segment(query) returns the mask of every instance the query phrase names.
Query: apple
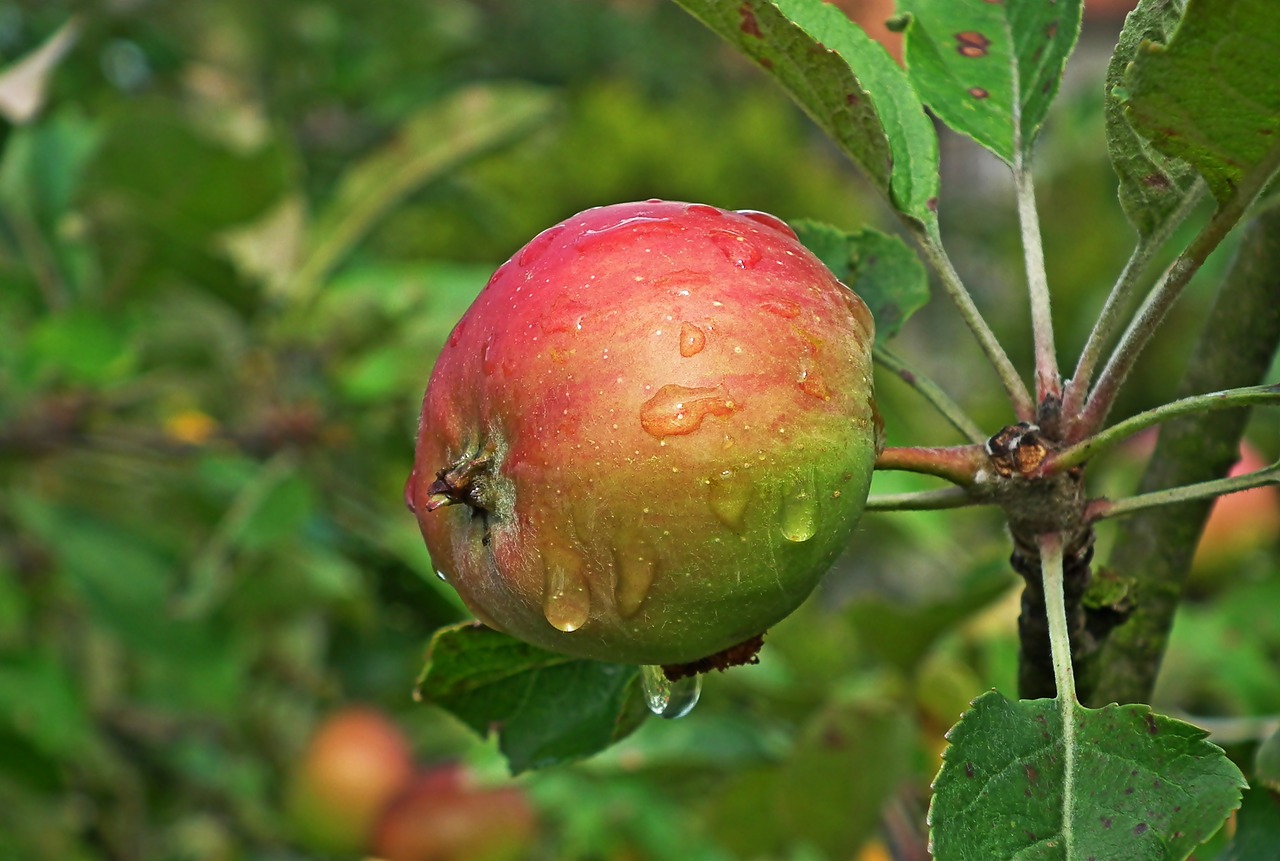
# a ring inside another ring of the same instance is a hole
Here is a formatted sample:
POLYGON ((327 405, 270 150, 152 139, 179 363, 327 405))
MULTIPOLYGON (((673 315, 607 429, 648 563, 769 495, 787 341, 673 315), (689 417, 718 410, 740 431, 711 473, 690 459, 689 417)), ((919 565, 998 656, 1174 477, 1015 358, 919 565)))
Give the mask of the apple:
POLYGON ((589 209, 539 234, 498 270, 453 330, 433 370, 425 395, 414 464, 405 492, 436 567, 482 622, 535 645, 574 656, 615 662, 669 666, 699 661, 756 638, 799 606, 846 544, 865 504, 880 433, 872 386, 873 321, 865 304, 807 251, 783 222, 765 213, 727 211, 701 204, 649 201, 589 209))
MULTIPOLYGON (((1280 537, 1280 490, 1273 486, 1264 486, 1219 497, 1215 500, 1196 551, 1192 567, 1197 573, 1233 566, 1250 553, 1269 544, 1274 545, 1280 537)), ((1237 476, 1257 471, 1270 465, 1257 450, 1246 442, 1241 444, 1239 461, 1230 469, 1229 476, 1237 476)))
POLYGON ((334 854, 351 854, 364 849, 376 818, 389 801, 411 781, 415 770, 410 744, 397 725, 379 711, 366 707, 348 707, 327 717, 311 736, 298 762, 289 785, 286 807, 297 838, 311 849, 334 854))
POLYGON ((470 785, 464 772, 458 766, 441 766, 421 773, 386 807, 376 826, 370 847, 376 857, 385 861, 516 861, 530 856, 537 829, 535 814, 523 793, 514 787, 479 789, 470 785))

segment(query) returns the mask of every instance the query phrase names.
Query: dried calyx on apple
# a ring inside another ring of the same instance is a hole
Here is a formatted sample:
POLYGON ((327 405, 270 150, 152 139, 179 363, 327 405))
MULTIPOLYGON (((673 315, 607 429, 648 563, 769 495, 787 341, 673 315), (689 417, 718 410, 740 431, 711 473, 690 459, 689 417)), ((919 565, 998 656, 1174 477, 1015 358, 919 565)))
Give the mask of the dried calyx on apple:
POLYGON ((498 270, 450 335, 426 389, 413 472, 405 491, 437 568, 482 622, 535 645, 579 657, 632 664, 703 667, 712 655, 735 654, 802 603, 843 548, 864 507, 880 437, 870 369, 874 324, 866 305, 806 250, 786 224, 764 213, 726 211, 702 204, 650 201, 590 209, 542 232, 498 270))

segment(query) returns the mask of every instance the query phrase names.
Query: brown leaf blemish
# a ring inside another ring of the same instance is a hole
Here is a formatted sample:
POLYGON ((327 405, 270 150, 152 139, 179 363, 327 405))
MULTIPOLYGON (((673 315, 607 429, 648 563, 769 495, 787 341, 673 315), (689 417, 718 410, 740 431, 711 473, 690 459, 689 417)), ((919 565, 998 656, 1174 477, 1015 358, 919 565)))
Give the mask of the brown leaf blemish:
POLYGON ((989 92, 983 88, 979 87, 972 87, 967 90, 968 94, 975 99, 983 100, 989 97, 989 92))
POLYGON ((758 38, 763 38, 762 32, 755 17, 754 13, 747 3, 743 3, 739 8, 739 13, 741 17, 741 21, 740 28, 743 33, 758 38))
POLYGON ((954 34, 957 44, 957 52, 962 56, 969 58, 979 58, 987 55, 991 42, 983 33, 972 31, 965 31, 954 34))

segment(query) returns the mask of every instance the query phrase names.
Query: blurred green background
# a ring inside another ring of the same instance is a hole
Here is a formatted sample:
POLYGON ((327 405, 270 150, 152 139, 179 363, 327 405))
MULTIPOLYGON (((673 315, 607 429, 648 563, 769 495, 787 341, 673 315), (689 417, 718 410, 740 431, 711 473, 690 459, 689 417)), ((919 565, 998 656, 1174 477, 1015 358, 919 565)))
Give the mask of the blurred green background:
MULTIPOLYGON (((430 633, 467 617, 452 591, 437 579, 402 499, 421 393, 442 340, 495 267, 541 229, 587 206, 658 196, 892 230, 885 211, 777 88, 670 3, 651 0, 390 0, 362 5, 314 0, 49 2, 0 2, 0 107, 6 115, 0 170, 0 859, 298 859, 359 857, 373 849, 334 841, 299 809, 297 776, 309 735, 333 712, 364 703, 390 719, 420 765, 461 762, 474 787, 512 786, 493 747, 410 696, 430 633), (16 64, 53 38, 69 48, 46 77, 16 64), (29 116, 12 106, 25 96, 41 108, 29 116)), ((681 722, 653 721, 605 756, 514 780, 539 823, 514 855, 419 856, 560 859, 922 859, 924 811, 944 732, 974 695, 993 686, 1014 694, 1016 593, 999 520, 991 512, 868 516, 822 593, 772 633, 760 665, 709 679, 699 709, 681 722)), ((1093 28, 1041 152, 1041 199, 1063 356, 1075 356, 1131 244, 1105 160, 1098 75, 1117 23, 1102 19, 1093 28)), ((1161 705, 1228 717, 1280 712, 1280 616, 1274 528, 1206 572, 1176 637, 1161 705), (1225 667, 1216 656, 1229 644, 1242 658, 1225 667)), ((944 236, 1019 366, 1029 366, 1029 341, 1008 183, 967 142, 944 141, 944 236)), ((994 431, 1009 420, 993 378, 948 305, 938 300, 909 324, 896 349, 924 366, 994 431)), ((1139 368, 1123 412, 1168 399, 1210 289, 1201 286, 1139 368)), ((891 444, 945 444, 959 441, 903 384, 888 379, 878 393, 891 444)), ((1102 489, 1124 493, 1142 458, 1129 453, 1102 489)), ((1254 422, 1253 442, 1273 458, 1280 449, 1276 423, 1254 422)), ((879 476, 879 493, 931 486, 908 475, 879 476)))

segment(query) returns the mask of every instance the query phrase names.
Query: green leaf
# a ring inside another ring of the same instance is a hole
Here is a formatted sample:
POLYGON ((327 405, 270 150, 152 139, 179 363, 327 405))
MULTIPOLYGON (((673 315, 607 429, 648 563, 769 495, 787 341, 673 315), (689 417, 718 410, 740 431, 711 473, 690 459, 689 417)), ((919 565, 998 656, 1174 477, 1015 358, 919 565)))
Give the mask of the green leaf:
POLYGON ((940 861, 959 859, 1125 859, 1131 861, 1181 861, 1216 831, 1240 802, 1244 779, 1238 770, 1198 727, 1156 714, 1144 705, 1109 706, 1096 710, 1074 706, 1075 765, 1069 784, 1064 767, 1062 712, 1056 699, 1011 702, 994 691, 981 695, 948 735, 950 745, 935 783, 930 820, 934 857, 940 861))
POLYGON ((836 6, 813 0, 676 0, 682 7, 759 64, 774 77, 827 134, 844 150, 874 184, 898 210, 925 225, 934 225, 938 182, 937 137, 906 76, 891 58, 836 6))
POLYGON ((317 216, 306 238, 305 248, 292 290, 297 298, 306 301, 328 274, 388 211, 411 192, 459 168, 463 164, 528 135, 550 117, 553 104, 549 95, 539 88, 512 84, 503 86, 477 86, 461 90, 440 103, 428 106, 408 119, 391 142, 350 168, 341 180, 335 196, 317 216))
POLYGON ((1243 802, 1238 815, 1236 833, 1223 853, 1218 857, 1218 861, 1274 861, 1280 857, 1280 795, 1266 789, 1254 788, 1244 793, 1243 802))
POLYGON ((1255 780, 1259 785, 1264 786, 1275 792, 1280 792, 1280 728, 1260 745, 1255 757, 1255 780))
POLYGON ((155 231, 162 240, 206 245, 213 233, 258 216, 279 197, 292 178, 291 156, 282 143, 274 139, 252 152, 234 151, 221 142, 209 139, 177 112, 167 111, 161 103, 137 103, 122 109, 107 123, 87 181, 105 217, 124 218, 132 229, 137 229, 136 221, 155 231))
POLYGON ((65 111, 53 115, 40 122, 14 130, 5 145, 3 160, 0 164, 0 200, 9 211, 24 214, 53 233, 59 220, 71 209, 88 165, 100 138, 99 125, 74 112, 65 111))
POLYGON ((719 840, 743 857, 793 857, 786 850, 806 843, 821 850, 819 857, 850 857, 875 830, 882 807, 909 772, 913 724, 904 718, 900 706, 880 692, 851 702, 832 703, 817 713, 805 724, 788 756, 777 766, 740 771, 718 792, 709 815, 719 840))
POLYGON ((1011 165, 1026 160, 1059 87, 1064 67, 1079 35, 1083 0, 1058 0, 1054 2, 992 2, 988 0, 902 0, 898 7, 910 16, 905 43, 905 57, 912 82, 929 108, 954 131, 967 135, 1011 165))
POLYGON ((784 763, 775 787, 778 813, 792 833, 821 848, 826 857, 848 857, 875 832, 883 806, 909 772, 913 728, 896 703, 883 699, 876 702, 835 704, 815 716, 805 728, 795 749, 784 763))
POLYGON ((1144 0, 1126 19, 1117 47, 1108 65, 1105 89, 1105 127, 1111 161, 1119 179, 1119 199, 1127 218, 1143 237, 1157 233, 1193 190, 1196 174, 1186 162, 1163 155, 1134 130, 1125 111, 1124 94, 1124 77, 1141 44, 1148 41, 1167 42, 1182 15, 1186 0, 1144 0))
POLYGON ((541 650, 479 624, 465 624, 439 630, 432 639, 417 691, 421 699, 448 710, 484 738, 495 732, 513 774, 585 758, 605 748, 634 731, 648 714, 641 694, 638 667, 577 659, 541 650))
POLYGON ((930 297, 927 273, 916 255, 899 238, 868 228, 850 234, 830 225, 800 219, 791 225, 801 240, 838 278, 844 282, 866 302, 876 322, 876 342, 882 343, 895 336, 910 315, 925 305, 930 297))
POLYGON ((70 759, 83 756, 89 751, 92 741, 92 729, 86 705, 75 680, 54 654, 42 651, 0 661, 0 726, 26 738, 39 753, 54 758, 70 759))
POLYGON ((1140 47, 1127 75, 1128 113, 1133 124, 1161 153, 1186 160, 1203 176, 1220 204, 1231 198, 1242 184, 1259 185, 1273 172, 1280 157, 1280 5, 1271 0, 1189 0, 1184 18, 1167 45, 1146 42, 1140 47), (1247 179, 1256 172, 1264 175, 1247 179))
POLYGON ((85 310, 77 310, 47 317, 35 325, 28 343, 29 357, 37 374, 47 373, 81 384, 103 384, 124 377, 133 366, 134 352, 130 328, 124 321, 85 310))
POLYGON ((1003 562, 971 568, 942 587, 936 585, 918 595, 892 596, 871 590, 852 601, 845 613, 851 628, 874 654, 906 673, 913 672, 935 642, 962 621, 993 603, 1009 590, 1011 582, 1007 564, 1003 562))

